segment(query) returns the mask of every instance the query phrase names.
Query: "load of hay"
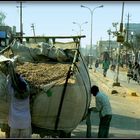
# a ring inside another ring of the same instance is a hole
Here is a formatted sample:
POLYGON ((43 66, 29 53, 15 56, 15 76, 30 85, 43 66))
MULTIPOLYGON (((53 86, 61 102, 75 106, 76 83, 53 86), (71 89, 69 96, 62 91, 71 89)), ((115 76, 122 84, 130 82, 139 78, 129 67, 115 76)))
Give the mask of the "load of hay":
POLYGON ((18 56, 16 60, 15 68, 17 73, 21 74, 24 78, 29 84, 31 91, 30 97, 31 107, 32 124, 40 128, 44 128, 48 130, 55 130, 55 126, 58 130, 62 130, 67 132, 71 132, 81 121, 87 112, 87 109, 90 103, 90 93, 89 95, 90 87, 90 82, 88 74, 85 66, 83 61, 79 61, 78 55, 75 57, 77 51, 72 49, 73 50, 67 49, 61 49, 57 46, 56 48, 52 47, 42 46, 33 48, 22 45, 15 43, 12 47, 12 49, 14 56, 18 56), (73 75, 68 78, 68 82, 66 84, 67 75, 69 70, 72 65, 73 61, 76 66, 72 73, 73 75))
POLYGON ((54 82, 57 84, 59 84, 59 82, 66 79, 66 76, 68 72, 70 65, 71 64, 55 63, 35 63, 27 62, 23 64, 21 64, 16 66, 16 71, 23 76, 28 83, 29 83, 31 90, 31 94, 36 94, 40 91, 43 86, 51 83, 54 82))

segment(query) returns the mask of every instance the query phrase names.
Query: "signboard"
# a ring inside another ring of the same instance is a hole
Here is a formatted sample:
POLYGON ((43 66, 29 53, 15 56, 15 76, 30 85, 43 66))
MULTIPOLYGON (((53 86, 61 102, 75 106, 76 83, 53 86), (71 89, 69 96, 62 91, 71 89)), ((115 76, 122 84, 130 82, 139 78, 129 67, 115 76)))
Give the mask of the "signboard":
POLYGON ((0 31, 0 38, 6 38, 6 34, 7 35, 5 31, 0 31))
POLYGON ((118 35, 117 38, 117 42, 122 42, 120 43, 124 42, 124 36, 120 35, 118 35))

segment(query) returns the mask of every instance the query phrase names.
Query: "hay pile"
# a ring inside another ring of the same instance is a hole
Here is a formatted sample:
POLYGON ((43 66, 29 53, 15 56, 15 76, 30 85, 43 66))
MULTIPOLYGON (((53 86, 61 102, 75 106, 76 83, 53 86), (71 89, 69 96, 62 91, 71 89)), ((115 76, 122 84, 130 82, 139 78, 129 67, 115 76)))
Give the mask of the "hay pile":
POLYGON ((45 85, 55 81, 56 82, 61 81, 59 80, 65 79, 70 66, 70 64, 56 63, 34 63, 26 62, 26 63, 18 65, 17 64, 16 70, 20 75, 21 73, 23 77, 27 80, 30 85, 32 94, 34 93, 37 94, 36 92, 39 90, 42 85, 45 85))
POLYGON ((53 81, 58 80, 62 78, 66 77, 66 75, 69 69, 70 65, 70 64, 52 63, 33 63, 27 62, 22 65, 18 65, 16 68, 17 72, 23 75, 26 79, 27 80, 31 83, 37 86, 47 84, 52 82, 53 81))

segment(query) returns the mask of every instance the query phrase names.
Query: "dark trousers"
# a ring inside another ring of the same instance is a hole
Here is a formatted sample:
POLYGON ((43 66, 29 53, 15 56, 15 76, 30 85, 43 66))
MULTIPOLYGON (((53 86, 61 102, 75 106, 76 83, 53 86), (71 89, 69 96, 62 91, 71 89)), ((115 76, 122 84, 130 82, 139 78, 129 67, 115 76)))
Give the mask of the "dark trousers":
POLYGON ((108 138, 109 130, 110 124, 111 118, 112 120, 112 115, 107 115, 105 116, 100 118, 99 130, 98 134, 98 138, 108 138))
POLYGON ((103 76, 106 77, 107 71, 109 69, 103 69, 103 76))

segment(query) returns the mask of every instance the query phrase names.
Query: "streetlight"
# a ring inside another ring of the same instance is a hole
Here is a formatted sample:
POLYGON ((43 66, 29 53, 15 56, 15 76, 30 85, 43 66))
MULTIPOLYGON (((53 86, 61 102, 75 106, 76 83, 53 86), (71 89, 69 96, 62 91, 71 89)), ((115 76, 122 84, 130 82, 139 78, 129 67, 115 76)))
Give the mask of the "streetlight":
MULTIPOLYGON (((76 35, 79 35, 79 32, 73 29, 71 30, 74 31, 76 35)), ((81 31, 83 31, 82 29, 81 31)))
MULTIPOLYGON (((89 7, 82 5, 81 6, 82 8, 86 8, 90 11, 91 15, 91 34, 90 47, 90 51, 89 55, 91 56, 92 46, 92 25, 93 23, 92 24, 93 20, 92 22, 93 17, 93 13, 95 9, 100 8, 104 7, 103 6, 103 5, 98 6, 91 10, 89 7)), ((89 64, 89 68, 92 69, 91 65, 93 64, 91 64, 92 62, 91 60, 89 64)), ((91 59, 92 59, 91 57, 90 61, 91 59)))
POLYGON ((87 22, 84 22, 80 24, 76 22, 73 22, 73 24, 77 24, 79 26, 80 30, 79 36, 80 35, 81 37, 81 31, 83 31, 81 28, 81 27, 83 24, 87 24, 89 22, 85 21, 87 22))

